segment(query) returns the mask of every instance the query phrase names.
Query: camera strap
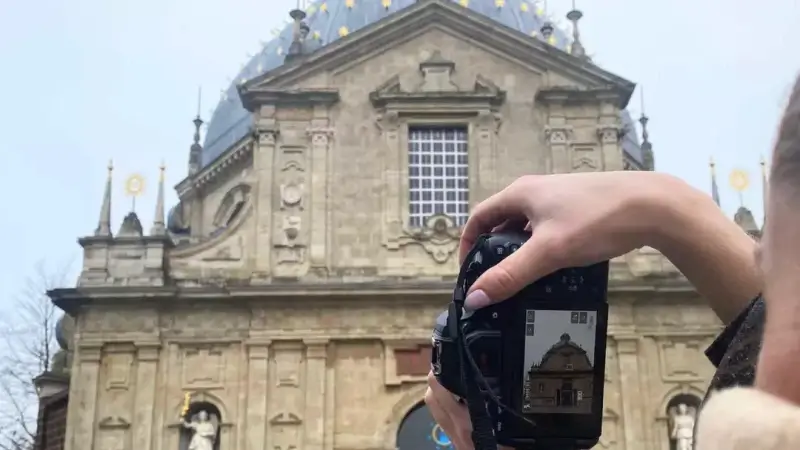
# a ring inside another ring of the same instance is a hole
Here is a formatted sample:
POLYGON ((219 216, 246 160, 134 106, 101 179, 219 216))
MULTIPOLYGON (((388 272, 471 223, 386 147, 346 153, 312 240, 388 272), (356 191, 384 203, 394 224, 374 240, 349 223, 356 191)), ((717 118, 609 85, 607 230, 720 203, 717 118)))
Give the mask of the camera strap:
POLYGON ((459 273, 454 291, 453 300, 449 306, 448 315, 448 324, 449 334, 454 337, 457 350, 461 378, 465 391, 466 396, 465 400, 472 425, 472 432, 471 436, 475 450, 497 450, 497 443, 491 418, 487 409, 491 403, 500 409, 508 411, 513 415, 530 424, 535 425, 533 421, 506 407, 495 394, 481 372, 473 356, 469 351, 461 323, 464 311, 464 304, 466 296, 466 277, 468 273, 469 264, 482 246, 485 237, 481 236, 465 258, 459 273), (484 398, 481 389, 482 386, 491 401, 487 402, 484 398))

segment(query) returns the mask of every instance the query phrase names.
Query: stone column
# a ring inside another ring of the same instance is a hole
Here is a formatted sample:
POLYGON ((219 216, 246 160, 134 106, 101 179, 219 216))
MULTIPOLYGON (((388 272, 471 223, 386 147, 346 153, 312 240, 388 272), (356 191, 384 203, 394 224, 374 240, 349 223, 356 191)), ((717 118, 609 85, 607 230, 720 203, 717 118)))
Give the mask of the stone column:
POLYGON ((256 254, 254 272, 261 276, 268 276, 271 272, 272 239, 274 167, 278 133, 276 123, 271 117, 274 113, 274 108, 268 107, 262 107, 256 133, 257 141, 254 152, 253 163, 257 186, 255 194, 255 250, 256 254))
POLYGON ((315 117, 308 132, 311 139, 311 153, 310 157, 311 173, 310 185, 311 205, 310 243, 309 248, 311 268, 323 268, 327 266, 327 232, 329 227, 327 218, 328 208, 328 164, 330 144, 330 138, 333 134, 333 130, 328 127, 328 118, 316 118, 327 113, 327 109, 319 110, 325 107, 320 106, 315 108, 315 117))
POLYGON ((500 179, 496 175, 496 154, 497 134, 500 123, 499 116, 487 109, 479 111, 476 121, 477 134, 475 138, 476 151, 469 153, 475 157, 475 161, 469 161, 469 166, 471 170, 470 179, 478 181, 476 190, 470 189, 471 193, 475 192, 478 195, 472 195, 469 204, 473 205, 497 191, 496 180, 500 179))
POLYGON ((102 354, 102 343, 79 343, 76 356, 78 371, 72 375, 72 385, 79 388, 71 390, 68 409, 68 428, 65 443, 65 450, 81 450, 94 447, 94 439, 96 418, 97 391, 99 376, 99 370, 102 354))
POLYGON ((319 340, 305 340, 306 350, 306 368, 305 411, 304 450, 324 450, 326 428, 332 426, 332 423, 326 423, 326 373, 328 353, 327 340, 321 339, 319 340))
POLYGON ((153 424, 156 395, 157 372, 160 349, 160 343, 148 343, 146 344, 136 344, 137 350, 137 360, 136 383, 134 402, 133 433, 133 448, 144 450, 152 450, 154 428, 153 424))
POLYGON ((643 427, 643 422, 646 415, 642 409, 643 401, 639 367, 638 363, 639 341, 638 336, 615 336, 618 357, 623 419, 624 425, 625 450, 637 450, 645 447, 645 439, 643 427))
POLYGON ((252 341, 247 343, 248 353, 247 400, 246 414, 245 449, 264 450, 266 443, 268 380, 268 372, 269 350, 270 341, 252 341))

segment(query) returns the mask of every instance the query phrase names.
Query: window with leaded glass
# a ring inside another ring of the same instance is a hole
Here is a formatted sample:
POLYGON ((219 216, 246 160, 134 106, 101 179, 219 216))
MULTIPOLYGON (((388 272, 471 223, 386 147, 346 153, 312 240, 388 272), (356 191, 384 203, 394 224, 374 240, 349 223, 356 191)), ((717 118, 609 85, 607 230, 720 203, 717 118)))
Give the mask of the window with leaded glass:
POLYGON ((448 215, 459 227, 466 222, 468 215, 469 190, 468 161, 468 132, 466 127, 410 127, 408 141, 409 207, 410 227, 422 227, 428 217, 439 214, 448 215))

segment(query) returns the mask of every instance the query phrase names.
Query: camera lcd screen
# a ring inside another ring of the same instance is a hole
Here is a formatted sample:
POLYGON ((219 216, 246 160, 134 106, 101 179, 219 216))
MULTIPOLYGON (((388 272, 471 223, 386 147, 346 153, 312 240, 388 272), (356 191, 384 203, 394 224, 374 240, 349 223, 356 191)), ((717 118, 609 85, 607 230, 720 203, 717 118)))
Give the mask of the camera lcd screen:
POLYGON ((591 414, 594 388, 595 341, 597 322, 597 311, 550 310, 527 309, 525 323, 524 361, 522 379, 522 414, 591 414))

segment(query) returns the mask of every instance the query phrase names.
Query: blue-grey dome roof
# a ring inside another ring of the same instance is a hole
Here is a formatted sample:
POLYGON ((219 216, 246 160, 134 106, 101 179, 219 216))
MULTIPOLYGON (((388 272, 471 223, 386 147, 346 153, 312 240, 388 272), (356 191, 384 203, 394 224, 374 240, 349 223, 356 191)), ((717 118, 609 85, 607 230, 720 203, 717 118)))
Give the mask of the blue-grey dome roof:
MULTIPOLYGON (((288 22, 284 27, 275 30, 273 39, 265 44, 260 52, 245 65, 222 96, 208 123, 201 162, 202 166, 209 164, 250 131, 252 122, 248 111, 242 106, 237 89, 237 85, 284 64, 285 54, 292 40, 292 24, 288 22)), ((312 49, 321 47, 413 4, 417 0, 317 0, 308 7, 306 22, 310 28, 309 37, 312 49)), ((508 27, 530 35, 540 36, 539 31, 546 20, 532 0, 453 0, 508 27)), ((555 30, 553 45, 566 50, 570 44, 570 39, 561 30, 555 30)), ((640 152, 636 144, 635 153, 626 149, 631 156, 641 161, 640 152)), ((630 122, 630 118, 625 114, 622 119, 630 122)))

